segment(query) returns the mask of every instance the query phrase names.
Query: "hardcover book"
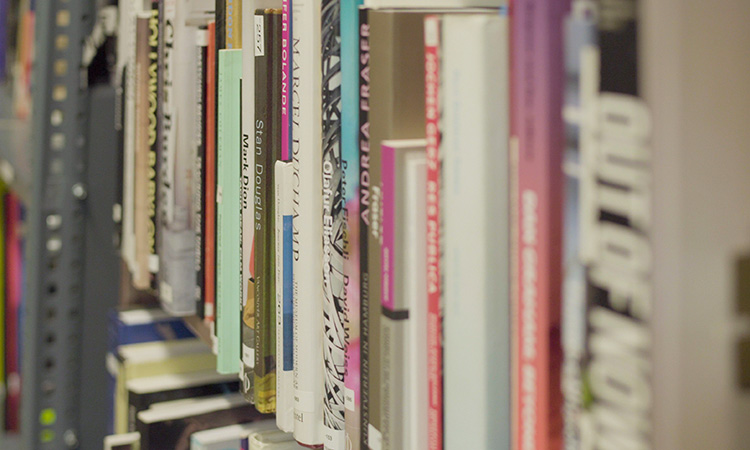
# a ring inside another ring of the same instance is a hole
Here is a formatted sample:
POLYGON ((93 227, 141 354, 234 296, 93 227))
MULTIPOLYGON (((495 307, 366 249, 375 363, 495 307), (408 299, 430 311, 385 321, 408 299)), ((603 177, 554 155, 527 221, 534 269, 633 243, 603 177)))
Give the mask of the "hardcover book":
POLYGON ((323 0, 321 5, 322 57, 322 208, 323 300, 324 355, 324 368, 325 372, 323 406, 324 444, 326 449, 336 450, 345 448, 345 395, 344 379, 346 368, 346 331, 347 313, 344 289, 343 262, 345 218, 342 200, 341 129, 341 108, 340 5, 337 0, 323 0))
POLYGON ((216 75, 217 65, 216 22, 209 22, 208 29, 206 88, 206 141, 204 165, 205 169, 205 191, 203 197, 204 224, 202 241, 204 258, 203 267, 204 320, 208 323, 215 335, 216 262, 216 142, 216 92, 217 82, 216 75))
POLYGON ((255 218, 254 254, 255 306, 255 357, 254 378, 255 404, 259 411, 266 413, 275 412, 276 406, 276 319, 275 306, 276 302, 275 271, 275 224, 274 178, 275 164, 281 157, 281 114, 280 110, 281 94, 280 86, 281 24, 281 9, 256 10, 255 21, 255 126, 253 142, 255 151, 254 204, 255 218))
POLYGON ((442 183, 440 189, 443 257, 440 262, 444 284, 444 442, 446 447, 510 449, 511 410, 510 395, 511 362, 509 337, 511 333, 510 298, 510 194, 508 145, 509 137, 509 32, 507 15, 493 12, 488 14, 447 14, 443 16, 441 29, 440 96, 443 106, 441 124, 442 183), (471 368, 471 382, 466 382, 466 368, 471 368))
POLYGON ((563 60, 562 22, 568 2, 538 2, 534 0, 515 0, 511 25, 511 112, 512 204, 513 222, 511 234, 512 252, 512 303, 514 322, 512 326, 513 364, 512 381, 513 449, 538 448, 559 449, 562 444, 562 396, 559 383, 562 358, 560 334, 562 263, 562 214, 564 186, 562 174, 563 135, 564 131, 562 120, 563 60))
POLYGON ((293 274, 292 270, 293 256, 292 245, 293 195, 292 191, 293 181, 293 169, 291 161, 277 161, 275 165, 275 240, 276 332, 276 419, 279 430, 292 433, 294 426, 293 332, 293 274))
POLYGON ((194 172, 195 176, 193 182, 193 223, 195 235, 195 259, 196 287, 195 292, 196 312, 201 318, 205 318, 205 273, 204 231, 205 227, 204 194, 206 187, 205 167, 206 147, 207 89, 206 91, 208 60, 207 62, 209 33, 207 26, 201 26, 196 31, 196 69, 196 106, 195 142, 196 154, 194 172))
POLYGON ((360 33, 359 8, 362 0, 345 0, 340 3, 341 65, 341 162, 342 167, 341 196, 345 221, 343 238, 344 246, 344 295, 347 313, 346 332, 345 403, 346 448, 353 450, 359 450, 363 440, 360 385, 360 324, 361 318, 360 295, 360 258, 359 211, 360 193, 359 189, 360 155, 359 133, 360 125, 360 89, 360 33))
POLYGON ((293 2, 292 105, 292 159, 295 177, 299 180, 294 189, 293 243, 294 303, 294 350, 295 421, 294 436, 297 441, 306 446, 321 446, 323 442, 323 372, 321 364, 323 360, 322 297, 322 250, 321 246, 322 226, 322 189, 321 82, 321 4, 319 0, 299 0, 293 2), (317 316, 322 320, 310 320, 317 316))
POLYGON ((362 234, 360 245, 362 257, 367 256, 367 271, 362 267, 361 278, 366 279, 367 292, 362 291, 362 307, 368 310, 367 343, 363 341, 361 358, 363 367, 366 359, 368 368, 365 379, 363 370, 362 386, 368 386, 368 391, 363 393, 363 409, 369 418, 367 442, 371 447, 375 444, 381 426, 380 393, 381 380, 380 329, 381 292, 381 214, 380 207, 382 199, 380 173, 381 141, 385 139, 417 139, 425 137, 424 36, 424 18, 427 11, 403 10, 371 10, 366 13, 369 32, 369 91, 361 91, 360 96, 369 106, 368 123, 369 140, 367 150, 369 188, 361 187, 360 215, 367 223, 367 241, 362 234), (370 436, 371 430, 376 435, 370 436))
POLYGON ((217 370, 221 373, 239 373, 240 337, 240 304, 241 252, 238 248, 241 234, 239 163, 240 159, 241 138, 240 131, 241 127, 240 110, 242 67, 242 48, 231 50, 219 50, 218 92, 217 149, 217 181, 216 194, 217 212, 216 269, 216 326, 218 345, 218 363, 217 370))
POLYGON ((240 450, 241 440, 250 433, 259 432, 275 428, 273 420, 259 420, 259 421, 241 424, 237 424, 200 431, 192 434, 190 438, 190 450, 240 450))
POLYGON ((383 244, 381 250, 382 257, 381 322, 381 418, 382 448, 388 450, 411 448, 417 449, 426 444, 427 402, 425 378, 427 367, 426 338, 426 239, 424 231, 426 227, 426 160, 424 140, 385 140, 381 142, 382 152, 381 158, 383 244))

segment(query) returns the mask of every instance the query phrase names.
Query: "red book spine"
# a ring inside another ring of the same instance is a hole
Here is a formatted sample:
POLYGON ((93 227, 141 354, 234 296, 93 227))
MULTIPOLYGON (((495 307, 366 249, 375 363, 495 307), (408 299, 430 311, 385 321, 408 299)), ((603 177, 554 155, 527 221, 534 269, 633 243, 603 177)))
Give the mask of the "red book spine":
POLYGON ((19 227, 21 218, 19 198, 14 194, 10 193, 5 195, 6 227, 6 252, 5 256, 6 278, 6 310, 5 325, 6 337, 5 344, 7 395, 6 401, 5 430, 15 432, 20 431, 19 417, 21 388, 20 384, 19 357, 19 339, 18 332, 19 310, 22 292, 22 261, 21 239, 19 227))
POLYGON ((207 323, 214 323, 215 301, 215 293, 216 257, 215 252, 216 230, 216 127, 216 35, 215 22, 209 22, 208 29, 207 80, 206 93, 206 124, 205 187, 204 206, 205 220, 203 240, 205 247, 204 253, 205 257, 204 266, 204 290, 205 294, 204 311, 204 318, 207 323))
POLYGON ((440 19, 436 16, 427 16, 425 20, 425 76, 427 180, 427 266, 428 317, 427 328, 428 362, 428 396, 429 400, 428 421, 428 450, 443 450, 443 437, 442 414, 443 408, 441 326, 440 304, 441 292, 439 232, 439 196, 440 166, 439 149, 440 141, 439 120, 440 116, 439 99, 439 37, 440 19))
POLYGON ((563 138, 562 106, 564 78, 562 24, 568 2, 553 0, 515 0, 511 5, 511 143, 516 181, 513 193, 513 221, 512 242, 514 246, 512 303, 514 320, 513 333, 513 449, 557 449, 562 446, 562 396, 560 390, 560 369, 562 358, 560 335, 561 283, 562 275, 562 212, 564 187, 562 170, 563 138))

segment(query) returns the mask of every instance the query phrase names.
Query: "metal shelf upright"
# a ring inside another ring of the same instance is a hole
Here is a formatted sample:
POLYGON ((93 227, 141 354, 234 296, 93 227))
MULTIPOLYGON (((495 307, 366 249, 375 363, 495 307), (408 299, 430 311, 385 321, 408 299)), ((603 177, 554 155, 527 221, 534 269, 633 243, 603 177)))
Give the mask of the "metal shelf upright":
POLYGON ((82 65, 83 41, 94 25, 96 0, 36 1, 36 32, 33 89, 32 141, 33 155, 27 241, 27 288, 23 343, 22 382, 22 445, 24 449, 101 449, 108 421, 108 377, 104 364, 107 347, 107 310, 116 304, 118 279, 117 256, 112 245, 113 227, 111 217, 117 154, 114 127, 114 94, 110 87, 89 89, 86 70, 82 65))

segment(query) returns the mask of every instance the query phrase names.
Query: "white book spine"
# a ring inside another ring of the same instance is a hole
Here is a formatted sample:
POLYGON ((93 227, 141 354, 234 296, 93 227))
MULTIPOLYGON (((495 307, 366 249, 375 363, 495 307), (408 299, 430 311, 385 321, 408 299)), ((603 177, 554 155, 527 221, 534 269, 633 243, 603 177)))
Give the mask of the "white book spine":
POLYGON ((293 364, 289 364, 293 343, 292 335, 288 332, 289 321, 284 319, 289 317, 289 299, 284 299, 288 291, 285 287, 291 274, 284 260, 288 256, 287 249, 291 242, 287 242, 288 238, 286 231, 293 214, 293 198, 291 190, 293 170, 291 162, 277 161, 275 167, 275 189, 276 215, 275 219, 276 273, 276 369, 276 422, 279 429, 285 432, 292 432, 294 428, 294 389, 293 364))
POLYGON ((124 55, 122 65, 125 71, 124 101, 125 105, 124 130, 123 199, 122 236, 122 256, 129 270, 134 275, 137 271, 135 253, 134 217, 134 196, 135 146, 135 59, 136 47, 135 42, 137 5, 141 2, 136 2, 132 0, 124 0, 121 4, 121 29, 122 53, 117 53, 124 55))
POLYGON ((321 0, 299 0, 293 2, 292 51, 292 158, 294 170, 292 185, 294 197, 293 241, 294 305, 294 336, 295 440, 306 445, 319 445, 323 443, 322 432, 323 372, 322 287, 322 250, 321 246, 322 226, 320 216, 322 209, 322 182, 321 177, 322 151, 321 122, 321 44, 320 29, 321 19, 321 0))
POLYGON ((443 160, 444 237, 445 297, 444 341, 445 345, 444 375, 445 447, 510 449, 510 429, 509 260, 509 179, 508 158, 509 124, 508 80, 509 76, 509 31, 507 15, 446 15, 443 24, 443 57, 441 74, 444 103, 443 160))
MULTIPOLYGON (((242 202, 241 218, 242 222, 241 239, 242 257, 241 264, 241 303, 243 311, 242 320, 246 320, 244 312, 247 305, 254 305, 254 289, 252 283, 253 276, 250 270, 252 263, 252 249, 254 234, 254 210, 250 206, 253 198, 252 187, 255 162, 254 157, 255 152, 249 149, 255 147, 253 142, 246 143, 254 134, 254 95, 255 91, 254 80, 254 65, 255 57, 253 52, 255 5, 255 0, 244 0, 242 4, 242 27, 244 31, 242 36, 243 57, 242 80, 242 104, 241 108, 242 120, 241 126, 243 143, 242 148, 243 155, 241 168, 242 184, 241 198, 242 202)), ((243 390, 247 392, 252 391, 253 373, 255 362, 255 354, 254 341, 248 335, 248 330, 243 322, 242 337, 240 374, 244 385, 243 390)))
POLYGON ((404 364, 406 369, 405 380, 407 388, 405 402, 407 415, 406 420, 404 448, 415 450, 426 450, 428 446, 428 396, 427 369, 428 365, 427 334, 427 215, 425 201, 427 193, 426 153, 422 153, 406 160, 406 209, 407 213, 405 235, 405 250, 404 293, 408 300, 409 319, 407 323, 407 347, 404 364))

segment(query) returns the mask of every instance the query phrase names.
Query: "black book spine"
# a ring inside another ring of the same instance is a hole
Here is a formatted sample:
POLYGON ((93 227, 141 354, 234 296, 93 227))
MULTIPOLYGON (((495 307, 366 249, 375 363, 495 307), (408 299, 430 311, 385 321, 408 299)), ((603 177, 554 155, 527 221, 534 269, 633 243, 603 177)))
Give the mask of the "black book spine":
POLYGON ((359 217, 360 287, 360 370, 361 384, 360 388, 361 408, 361 448, 368 448, 369 437, 368 430, 370 421, 369 410, 370 377, 369 354, 369 329, 370 319, 368 250, 369 246, 370 189, 369 146, 369 61, 370 57, 369 48, 369 29, 368 14, 366 9, 360 9, 359 17, 360 47, 359 69, 360 77, 359 143, 360 147, 360 194, 359 217))
POLYGON ((152 289, 157 290, 157 280, 158 264, 151 264, 152 259, 158 261, 157 244, 158 235, 157 202, 159 189, 158 185, 159 157, 161 145, 159 130, 159 104, 158 97, 159 75, 159 43, 161 39, 159 6, 160 2, 152 0, 151 16, 149 20, 149 56, 148 79, 149 83, 148 90, 148 137, 149 141, 148 164, 148 199, 147 203, 148 213, 148 236, 150 284, 152 289))
MULTIPOLYGON (((205 224, 205 215, 203 209, 204 196, 206 179, 205 175, 206 131, 205 125, 206 121, 206 98, 207 64, 208 53, 207 38, 197 44, 196 85, 197 112, 196 117, 196 151, 194 189, 194 207, 195 213, 194 222, 196 244, 195 249, 196 288, 195 296, 196 300, 196 312, 199 317, 204 318, 204 301, 205 297, 204 274, 204 261, 205 255, 203 243, 203 232, 205 224)), ((203 34, 207 33, 206 27, 201 27, 198 32, 203 34)))
POLYGON ((275 204, 274 197, 275 176, 275 164, 281 157, 281 10, 256 10, 256 18, 263 17, 263 43, 255 42, 255 173, 254 194, 256 215, 254 241, 255 249, 254 253, 255 323, 255 403, 261 412, 271 412, 271 405, 275 405, 275 322, 275 204))

